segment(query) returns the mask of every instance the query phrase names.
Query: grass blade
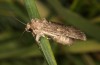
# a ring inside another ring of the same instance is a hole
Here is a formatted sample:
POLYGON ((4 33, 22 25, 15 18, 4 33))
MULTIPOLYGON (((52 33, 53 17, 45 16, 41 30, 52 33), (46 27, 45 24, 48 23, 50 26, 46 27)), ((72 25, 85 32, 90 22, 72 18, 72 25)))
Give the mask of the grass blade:
POLYGON ((25 4, 29 15, 30 19, 35 18, 40 18, 39 12, 38 11, 34 0, 25 0, 25 4))
POLYGON ((40 46, 44 55, 45 55, 45 57, 49 65, 57 65, 57 64, 53 55, 53 52, 51 50, 50 44, 48 40, 45 38, 41 38, 41 42, 40 46))
MULTIPOLYGON (((41 50, 43 53, 49 65, 57 65, 56 61, 53 54, 52 49, 51 49, 49 41, 45 38, 41 38, 40 41, 40 45, 39 45, 41 50)), ((28 11, 29 15, 31 19, 34 18, 40 18, 40 16, 37 9, 35 2, 35 0, 25 0, 25 4, 28 11)))

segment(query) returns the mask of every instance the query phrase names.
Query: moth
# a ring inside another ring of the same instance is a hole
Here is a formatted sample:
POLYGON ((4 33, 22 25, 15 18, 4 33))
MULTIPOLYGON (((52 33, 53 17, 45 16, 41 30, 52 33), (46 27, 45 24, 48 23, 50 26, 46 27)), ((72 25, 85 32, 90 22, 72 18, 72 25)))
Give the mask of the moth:
POLYGON ((28 32, 31 32, 32 34, 35 38, 38 43, 40 43, 40 41, 39 41, 41 36, 45 37, 46 36, 61 44, 66 45, 70 45, 76 40, 81 40, 85 41, 86 39, 86 35, 78 29, 76 29, 76 28, 72 26, 68 26, 57 24, 58 23, 48 22, 45 18, 41 19, 35 19, 37 18, 33 19, 32 18, 31 22, 27 23, 25 30, 28 32))

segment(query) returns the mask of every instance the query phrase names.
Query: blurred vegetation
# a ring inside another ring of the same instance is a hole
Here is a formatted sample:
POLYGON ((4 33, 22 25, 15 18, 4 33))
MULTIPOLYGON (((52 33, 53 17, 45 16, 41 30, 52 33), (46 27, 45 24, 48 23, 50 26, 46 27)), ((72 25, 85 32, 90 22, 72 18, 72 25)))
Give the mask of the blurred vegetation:
MULTIPOLYGON (((80 29, 86 33, 87 37, 87 41, 77 41, 71 46, 65 46, 58 44, 55 43, 55 41, 50 40, 50 43, 54 53, 55 53, 55 57, 58 65, 100 65, 100 1, 98 0, 36 0, 36 4, 38 8, 41 18, 45 18, 44 17, 51 21, 56 22, 63 23, 66 25, 72 25, 80 29)), ((47 65, 46 61, 43 56, 36 43, 34 38, 31 33, 27 33, 26 31, 23 35, 22 32, 24 31, 25 27, 26 26, 16 20, 16 18, 25 23, 29 22, 30 20, 29 16, 26 10, 25 4, 24 4, 23 0, 0 0, 0 65, 47 65)))

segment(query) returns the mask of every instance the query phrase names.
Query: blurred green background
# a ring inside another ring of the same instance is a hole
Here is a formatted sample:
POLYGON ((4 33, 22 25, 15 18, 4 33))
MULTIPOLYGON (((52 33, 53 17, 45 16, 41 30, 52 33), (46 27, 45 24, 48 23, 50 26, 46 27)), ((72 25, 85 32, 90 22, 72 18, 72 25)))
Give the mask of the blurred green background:
MULTIPOLYGON (((77 41, 71 46, 56 44, 55 41, 50 40, 51 46, 55 56, 58 65, 100 65, 100 0, 36 0, 36 4, 39 11, 39 13, 41 16, 41 18, 46 18, 51 21, 56 22, 63 23, 66 25, 72 25, 80 29, 84 32, 85 32, 87 37, 87 41, 77 41)), ((25 30, 25 25, 24 25, 17 20, 19 20, 25 23, 30 22, 30 18, 26 10, 25 4, 24 4, 23 0, 0 0, 0 65, 48 65, 36 43, 34 38, 31 33, 27 33, 26 31, 23 35, 23 31, 25 30)))

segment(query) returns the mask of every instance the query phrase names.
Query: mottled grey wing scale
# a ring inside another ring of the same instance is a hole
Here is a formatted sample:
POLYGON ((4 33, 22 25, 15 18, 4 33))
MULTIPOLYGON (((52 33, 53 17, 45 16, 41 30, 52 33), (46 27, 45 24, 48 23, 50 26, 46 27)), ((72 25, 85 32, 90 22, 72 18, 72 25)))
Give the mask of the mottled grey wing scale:
POLYGON ((85 34, 78 29, 76 29, 76 28, 71 26, 67 26, 66 29, 65 33, 67 30, 68 34, 66 36, 70 37, 75 39, 86 40, 86 38, 85 34))
POLYGON ((48 22, 47 25, 46 23, 44 27, 47 27, 45 28, 44 29, 50 33, 57 35, 61 35, 75 39, 86 40, 85 34, 79 30, 74 27, 70 26, 66 26, 54 23, 48 22))

